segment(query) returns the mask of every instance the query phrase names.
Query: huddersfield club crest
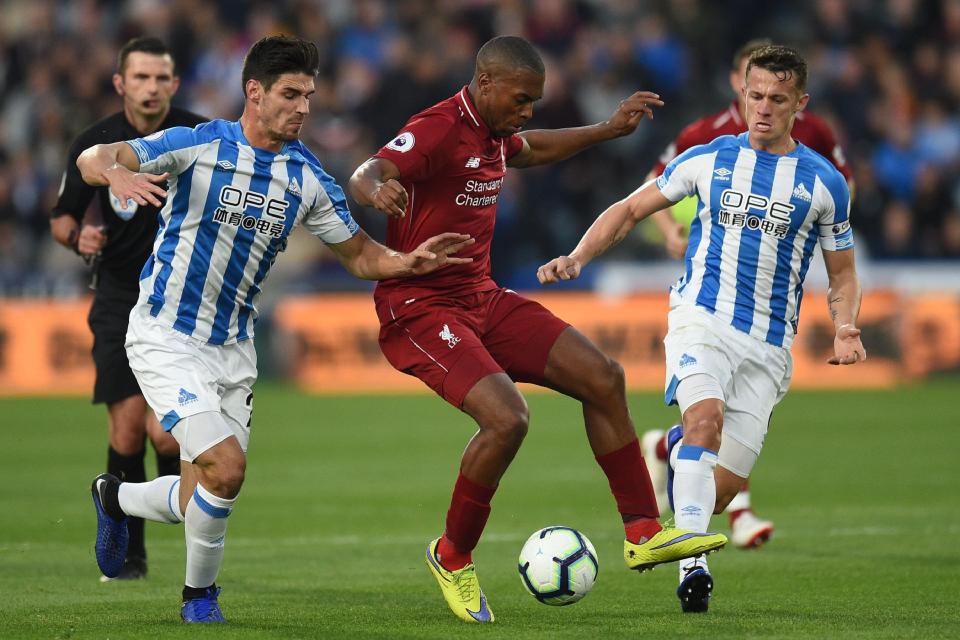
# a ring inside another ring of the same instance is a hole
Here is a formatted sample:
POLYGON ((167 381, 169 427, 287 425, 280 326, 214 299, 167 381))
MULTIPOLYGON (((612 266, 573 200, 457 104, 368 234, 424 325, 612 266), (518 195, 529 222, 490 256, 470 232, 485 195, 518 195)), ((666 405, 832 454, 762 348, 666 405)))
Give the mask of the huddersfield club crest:
POLYGON ((132 199, 127 199, 127 203, 121 203, 119 199, 112 191, 108 189, 109 196, 111 207, 118 217, 124 221, 128 221, 133 218, 138 208, 137 203, 132 199))

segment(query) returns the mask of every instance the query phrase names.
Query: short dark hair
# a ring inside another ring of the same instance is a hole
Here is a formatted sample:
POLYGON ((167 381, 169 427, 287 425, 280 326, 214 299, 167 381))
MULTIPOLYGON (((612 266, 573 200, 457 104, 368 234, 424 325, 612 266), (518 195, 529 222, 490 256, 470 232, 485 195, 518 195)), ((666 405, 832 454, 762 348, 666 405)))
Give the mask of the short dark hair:
POLYGON ((736 50, 733 56, 732 63, 732 69, 735 71, 740 67, 741 63, 756 51, 762 48, 773 44, 769 38, 756 38, 745 43, 736 50))
POLYGON ((248 80, 253 79, 259 81, 267 91, 281 75, 287 73, 301 73, 316 77, 320 64, 319 53, 315 43, 297 37, 280 35, 263 37, 251 47, 245 58, 242 73, 242 85, 245 89, 248 80))
POLYGON ((780 81, 785 81, 794 78, 796 87, 802 94, 805 90, 807 78, 807 65, 803 57, 793 48, 777 45, 771 45, 762 48, 751 54, 746 71, 748 75, 751 68, 758 67, 774 73, 780 81))
POLYGON ((129 55, 134 52, 141 52, 158 56, 169 55, 174 64, 174 75, 176 75, 176 63, 168 47, 159 38, 147 36, 142 36, 130 39, 119 50, 117 66, 117 73, 123 75, 129 55))
POLYGON ((476 60, 477 69, 486 68, 495 65, 501 65, 513 68, 525 67, 540 75, 545 75, 544 63, 534 47, 524 38, 516 36, 499 36, 491 39, 482 46, 478 52, 476 60))

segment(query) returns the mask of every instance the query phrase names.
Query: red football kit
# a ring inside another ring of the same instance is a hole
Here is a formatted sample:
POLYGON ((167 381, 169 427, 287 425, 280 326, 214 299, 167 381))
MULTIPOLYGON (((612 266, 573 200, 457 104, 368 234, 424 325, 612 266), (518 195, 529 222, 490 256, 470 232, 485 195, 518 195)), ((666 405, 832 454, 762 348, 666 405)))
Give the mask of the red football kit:
POLYGON ((390 160, 400 169, 400 182, 409 194, 404 218, 389 218, 386 245, 395 250, 408 253, 430 237, 444 232, 469 233, 476 241, 457 255, 474 259, 472 263, 452 265, 423 276, 378 282, 374 297, 381 326, 379 341, 385 357, 398 370, 418 378, 459 409, 468 391, 484 376, 505 371, 514 381, 542 383, 548 353, 561 332, 569 326, 542 306, 496 284, 491 277, 490 249, 494 231, 497 202, 509 159, 523 149, 523 139, 517 134, 502 139, 492 136, 465 87, 457 94, 413 116, 390 143, 381 148, 374 157, 390 160))
MULTIPOLYGON (((723 135, 739 135, 747 130, 747 124, 739 113, 738 104, 735 100, 725 110, 702 118, 685 127, 671 144, 663 152, 653 169, 656 175, 662 174, 668 163, 683 152, 692 147, 708 143, 723 135)), ((792 137, 831 161, 849 183, 851 172, 842 150, 831 128, 823 119, 808 111, 801 111, 797 114, 791 133, 792 137)))

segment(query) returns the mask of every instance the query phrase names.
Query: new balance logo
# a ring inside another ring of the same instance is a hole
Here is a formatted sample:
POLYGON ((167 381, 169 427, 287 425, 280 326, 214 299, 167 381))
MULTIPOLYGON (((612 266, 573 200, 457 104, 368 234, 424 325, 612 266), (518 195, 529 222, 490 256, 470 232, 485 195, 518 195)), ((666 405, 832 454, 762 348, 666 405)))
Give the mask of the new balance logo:
POLYGON ((792 193, 793 197, 804 201, 809 202, 812 200, 812 196, 806 188, 803 183, 799 183, 792 193))
POLYGON ((480 157, 470 157, 467 161, 465 165, 466 168, 479 168, 480 164, 480 157))
POLYGON ((733 172, 724 167, 716 169, 713 173, 718 181, 724 181, 729 180, 732 173, 733 172))
POLYGON ((217 162, 216 167, 217 170, 231 172, 236 170, 236 166, 231 162, 227 160, 221 160, 217 162))
POLYGON ((439 334, 439 337, 447 342, 448 347, 452 349, 461 341, 461 338, 455 336, 449 328, 445 323, 442 330, 439 334))
POLYGON ((300 186, 296 178, 292 178, 289 184, 285 190, 296 197, 302 197, 300 186))
POLYGON ((180 406, 183 406, 197 400, 197 396, 183 388, 179 389, 178 401, 180 406))
POLYGON ((679 365, 681 368, 685 367, 689 365, 696 364, 697 362, 696 358, 686 353, 684 353, 681 357, 679 361, 679 365))

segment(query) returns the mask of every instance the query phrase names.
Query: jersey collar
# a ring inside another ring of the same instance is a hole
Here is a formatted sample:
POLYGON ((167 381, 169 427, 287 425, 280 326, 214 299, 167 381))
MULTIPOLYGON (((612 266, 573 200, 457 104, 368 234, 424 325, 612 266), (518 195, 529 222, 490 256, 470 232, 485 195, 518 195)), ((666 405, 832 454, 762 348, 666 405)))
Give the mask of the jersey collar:
POLYGON ((745 131, 737 136, 741 147, 749 149, 758 154, 764 154, 781 157, 795 157, 799 155, 804 145, 794 137, 795 148, 786 154, 776 154, 761 150, 753 149, 749 141, 749 131, 745 131))
POLYGON ((246 137, 243 131, 241 122, 239 120, 235 121, 231 121, 231 125, 234 131, 238 141, 245 145, 250 147, 260 154, 267 154, 275 156, 289 156, 289 150, 292 144, 288 141, 285 141, 279 151, 275 152, 258 147, 253 146, 246 137))
POLYGON ((481 117, 469 93, 468 86, 465 86, 456 94, 455 99, 463 112, 466 120, 472 128, 476 129, 481 136, 486 137, 491 137, 489 129, 481 117))

